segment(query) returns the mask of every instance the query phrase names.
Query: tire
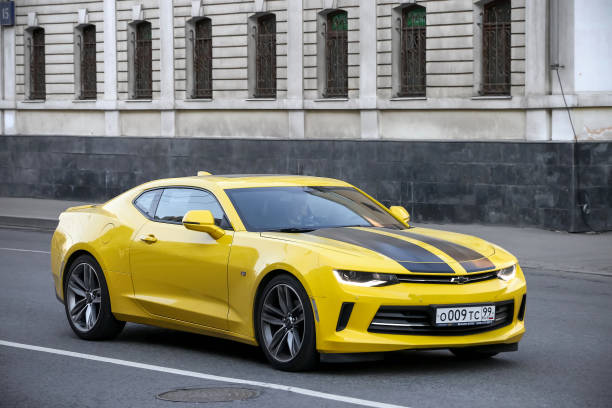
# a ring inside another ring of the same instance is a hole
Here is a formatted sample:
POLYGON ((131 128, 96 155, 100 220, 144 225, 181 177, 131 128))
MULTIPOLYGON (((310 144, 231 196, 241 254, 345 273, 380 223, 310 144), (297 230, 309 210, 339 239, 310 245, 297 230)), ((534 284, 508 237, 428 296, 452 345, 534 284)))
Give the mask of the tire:
POLYGON ((81 255, 72 262, 67 273, 64 288, 64 301, 66 316, 70 326, 78 337, 88 340, 102 340, 115 338, 122 330, 126 323, 116 319, 112 313, 108 289, 102 269, 96 260, 91 255, 81 255))
POLYGON ((470 347, 464 348, 454 348, 449 350, 458 358, 465 360, 478 360, 487 359, 499 354, 498 352, 477 350, 470 347))
POLYGON ((316 338, 313 312, 308 295, 298 280, 289 275, 278 275, 268 282, 258 299, 256 307, 255 320, 256 337, 261 349, 272 366, 277 369, 285 371, 305 371, 316 367, 319 361, 319 355, 316 349, 316 338))

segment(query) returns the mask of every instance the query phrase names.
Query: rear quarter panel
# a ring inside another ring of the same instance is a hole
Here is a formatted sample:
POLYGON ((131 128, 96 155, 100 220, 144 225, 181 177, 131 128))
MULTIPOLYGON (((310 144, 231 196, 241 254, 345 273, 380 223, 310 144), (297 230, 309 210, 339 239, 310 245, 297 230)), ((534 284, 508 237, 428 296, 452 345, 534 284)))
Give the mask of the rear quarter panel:
POLYGON ((101 266, 109 290, 112 311, 116 313, 141 315, 142 311, 133 300, 133 288, 129 266, 129 253, 130 243, 135 233, 146 220, 131 204, 131 200, 120 200, 123 202, 111 202, 103 206, 93 206, 72 208, 61 214, 58 226, 52 238, 51 251, 51 263, 57 296, 63 301, 64 297, 64 278, 70 266, 70 262, 83 251, 92 255, 101 266))

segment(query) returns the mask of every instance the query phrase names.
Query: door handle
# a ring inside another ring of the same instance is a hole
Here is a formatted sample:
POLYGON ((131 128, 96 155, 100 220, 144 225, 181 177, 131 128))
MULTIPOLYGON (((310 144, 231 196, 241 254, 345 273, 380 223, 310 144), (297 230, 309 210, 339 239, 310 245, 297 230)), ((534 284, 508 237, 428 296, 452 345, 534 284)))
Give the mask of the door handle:
POLYGON ((157 242, 157 238, 152 234, 147 234, 149 235, 141 235, 140 238, 141 241, 151 244, 157 242))

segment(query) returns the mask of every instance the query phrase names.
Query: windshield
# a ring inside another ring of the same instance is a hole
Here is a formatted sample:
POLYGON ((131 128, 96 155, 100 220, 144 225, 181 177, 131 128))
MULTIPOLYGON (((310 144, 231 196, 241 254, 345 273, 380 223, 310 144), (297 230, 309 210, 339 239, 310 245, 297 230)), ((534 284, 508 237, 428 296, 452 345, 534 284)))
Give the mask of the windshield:
POLYGON ((250 231, 275 231, 298 232, 323 228, 352 226, 377 227, 384 227, 398 229, 407 228, 387 212, 379 205, 355 189, 348 187, 303 187, 274 187, 231 189, 225 190, 246 227, 250 231))

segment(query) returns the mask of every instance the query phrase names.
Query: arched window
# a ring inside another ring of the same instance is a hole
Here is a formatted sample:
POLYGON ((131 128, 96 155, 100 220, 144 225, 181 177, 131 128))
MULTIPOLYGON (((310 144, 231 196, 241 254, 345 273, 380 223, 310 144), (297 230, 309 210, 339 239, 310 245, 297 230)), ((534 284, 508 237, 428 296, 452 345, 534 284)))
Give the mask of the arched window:
POLYGON ((187 42, 187 60, 188 64, 187 75, 187 85, 189 98, 197 98, 205 99, 212 98, 212 23, 210 18, 200 18, 187 23, 187 42))
POLYGON ((405 97, 412 97, 425 96, 426 92, 426 11, 424 7, 414 5, 402 9, 400 24, 400 58, 399 62, 400 80, 399 89, 396 96, 405 97))
POLYGON ((336 10, 327 14, 324 27, 325 43, 325 72, 326 76, 325 85, 323 96, 327 98, 341 97, 345 98, 348 97, 348 21, 347 12, 342 10, 336 10))
POLYGON ((129 47, 128 51, 129 65, 129 70, 128 75, 129 81, 129 99, 152 99, 152 48, 151 23, 146 21, 137 21, 129 24, 128 30, 129 38, 129 47))
POLYGON ((45 64, 45 32, 43 28, 39 27, 30 27, 25 30, 26 56, 26 98, 32 100, 46 99, 45 64))
POLYGON ((484 5, 483 16, 483 82, 482 93, 486 95, 510 95, 511 77, 511 8, 510 0, 497 0, 484 5))
POLYGON ((276 97, 276 83, 277 79, 276 66, 276 18, 274 14, 265 14, 257 18, 256 47, 256 83, 254 97, 265 97, 272 98, 276 97))
POLYGON ((75 37, 75 92, 77 99, 96 99, 97 95, 97 80, 96 76, 97 72, 96 61, 96 27, 92 24, 77 26, 75 37))

